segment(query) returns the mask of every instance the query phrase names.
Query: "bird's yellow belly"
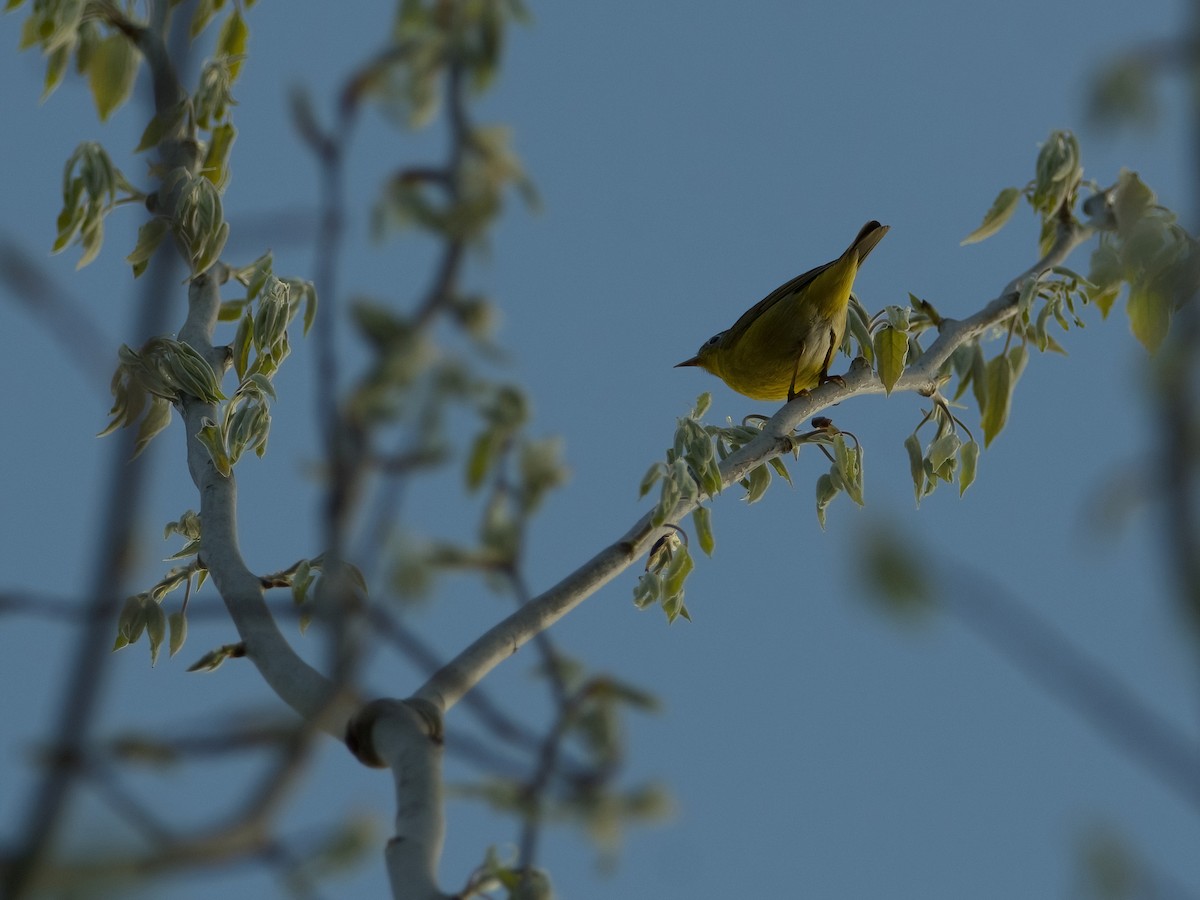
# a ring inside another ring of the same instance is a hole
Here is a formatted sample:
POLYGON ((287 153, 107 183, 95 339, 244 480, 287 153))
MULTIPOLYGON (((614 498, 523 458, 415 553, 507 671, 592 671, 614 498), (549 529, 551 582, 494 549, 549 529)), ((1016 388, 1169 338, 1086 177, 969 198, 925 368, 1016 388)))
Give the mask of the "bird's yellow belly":
POLYGON ((753 399, 762 400, 788 399, 789 393, 815 389, 825 360, 836 353, 845 331, 846 317, 845 305, 831 319, 827 314, 805 315, 781 304, 758 320, 744 337, 722 357, 720 375, 731 388, 753 399), (786 315, 771 315, 777 311, 786 315))

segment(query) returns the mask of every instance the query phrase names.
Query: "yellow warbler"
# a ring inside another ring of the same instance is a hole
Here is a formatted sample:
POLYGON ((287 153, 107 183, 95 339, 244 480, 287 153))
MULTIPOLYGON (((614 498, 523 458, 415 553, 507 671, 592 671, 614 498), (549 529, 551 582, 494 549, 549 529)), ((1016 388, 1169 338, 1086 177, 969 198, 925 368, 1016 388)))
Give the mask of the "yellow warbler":
POLYGON ((850 292, 859 266, 890 228, 873 220, 867 223, 841 257, 789 280, 742 315, 732 327, 711 337, 694 356, 675 367, 698 366, 722 379, 732 389, 755 400, 790 399, 830 380, 828 370, 844 336, 850 292))

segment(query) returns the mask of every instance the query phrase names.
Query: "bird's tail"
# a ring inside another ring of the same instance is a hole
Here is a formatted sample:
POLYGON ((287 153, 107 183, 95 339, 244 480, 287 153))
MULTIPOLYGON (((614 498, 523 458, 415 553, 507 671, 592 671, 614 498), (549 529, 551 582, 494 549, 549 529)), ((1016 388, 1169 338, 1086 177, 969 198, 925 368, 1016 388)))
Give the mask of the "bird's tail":
POLYGON ((856 251, 859 265, 866 258, 888 231, 890 226, 883 225, 874 219, 864 225, 844 255, 848 255, 851 251, 856 251))

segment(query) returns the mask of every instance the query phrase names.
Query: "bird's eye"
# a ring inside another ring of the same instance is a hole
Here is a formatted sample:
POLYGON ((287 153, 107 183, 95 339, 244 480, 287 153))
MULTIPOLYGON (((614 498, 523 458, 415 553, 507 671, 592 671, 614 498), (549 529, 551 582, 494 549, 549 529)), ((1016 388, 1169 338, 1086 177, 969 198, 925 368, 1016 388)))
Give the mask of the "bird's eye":
POLYGON ((705 346, 712 346, 716 345, 719 341, 723 333, 718 333, 706 341, 705 346))

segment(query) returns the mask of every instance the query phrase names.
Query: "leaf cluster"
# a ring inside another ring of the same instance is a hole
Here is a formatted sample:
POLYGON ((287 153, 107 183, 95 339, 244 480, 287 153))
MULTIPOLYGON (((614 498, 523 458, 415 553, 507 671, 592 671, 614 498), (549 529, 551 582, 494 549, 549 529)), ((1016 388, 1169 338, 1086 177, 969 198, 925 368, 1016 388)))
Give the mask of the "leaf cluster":
MULTIPOLYGON (((118 620, 116 639, 113 648, 114 652, 135 643, 145 634, 149 643, 152 665, 156 664, 164 638, 169 634, 169 655, 173 657, 182 648, 187 636, 187 606, 192 590, 198 590, 206 580, 207 570, 197 558, 186 564, 172 568, 150 589, 127 598, 118 620), (167 615, 161 607, 166 595, 180 587, 185 587, 185 595, 179 610, 167 615)), ((197 557, 200 549, 200 519, 194 512, 189 510, 178 520, 167 525, 164 530, 164 540, 176 534, 185 538, 186 545, 167 559, 176 560, 197 557)))

